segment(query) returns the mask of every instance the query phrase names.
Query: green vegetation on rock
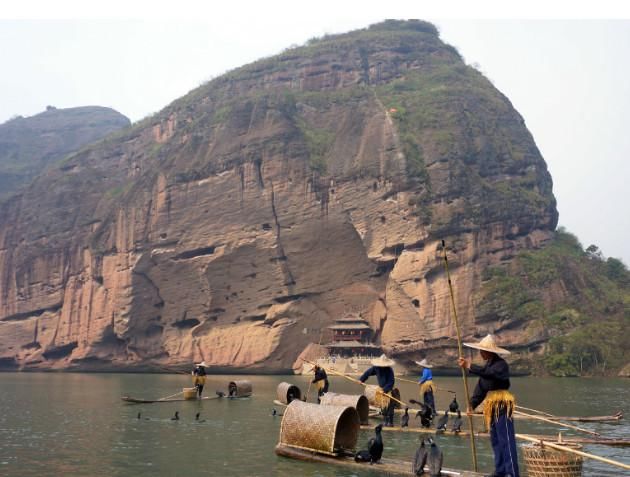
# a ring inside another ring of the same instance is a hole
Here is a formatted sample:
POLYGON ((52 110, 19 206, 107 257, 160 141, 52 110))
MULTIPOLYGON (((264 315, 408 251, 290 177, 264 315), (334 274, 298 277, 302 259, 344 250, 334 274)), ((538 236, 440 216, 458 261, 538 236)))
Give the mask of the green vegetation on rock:
POLYGON ((557 376, 595 375, 614 372, 630 361, 630 354, 627 344, 630 337, 630 273, 622 262, 613 258, 604 260, 600 253, 592 253, 598 247, 591 246, 586 252, 574 236, 561 229, 555 233, 554 240, 543 248, 520 253, 508 266, 490 268, 486 272, 477 311, 478 320, 493 320, 499 328, 515 323, 525 324, 531 334, 530 341, 537 343, 547 342, 544 352, 534 364, 536 369, 557 376))

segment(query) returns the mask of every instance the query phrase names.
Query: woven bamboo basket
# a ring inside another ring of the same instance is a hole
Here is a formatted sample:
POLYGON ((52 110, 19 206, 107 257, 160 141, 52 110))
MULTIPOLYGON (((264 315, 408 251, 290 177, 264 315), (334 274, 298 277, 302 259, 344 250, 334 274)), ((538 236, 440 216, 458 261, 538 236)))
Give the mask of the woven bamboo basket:
POLYGON ((252 385, 250 381, 246 380, 238 380, 232 381, 228 384, 228 393, 230 397, 248 397, 252 395, 252 385), (230 394, 230 390, 234 390, 236 391, 230 394))
POLYGON ((390 400, 388 396, 380 391, 380 387, 376 385, 366 385, 364 388, 364 396, 367 398, 370 405, 382 409, 386 408, 389 404, 390 400))
POLYGON ((283 382, 278 385, 277 390, 277 396, 279 401, 284 404, 289 404, 293 399, 300 400, 302 399, 302 394, 300 388, 292 384, 285 382, 283 382), (290 395, 293 395, 292 399, 290 395))
POLYGON ((369 401, 364 395, 350 395, 328 392, 321 397, 321 405, 346 406, 354 407, 357 411, 361 424, 368 424, 369 414, 369 401))
MULTIPOLYGON (((577 455, 538 445, 539 444, 530 444, 522 446, 524 460, 527 471, 529 477, 582 477, 582 457, 577 455)), ((581 445, 562 443, 563 446, 570 447, 577 450, 581 449, 581 445)))
POLYGON ((341 451, 353 451, 356 446, 360 427, 359 417, 355 408, 347 406, 323 406, 310 403, 306 403, 296 399, 291 402, 285 410, 280 431, 280 444, 330 455, 336 455, 341 451))
POLYGON ((189 400, 197 399, 197 388, 193 387, 194 388, 183 388, 183 395, 184 399, 189 400))

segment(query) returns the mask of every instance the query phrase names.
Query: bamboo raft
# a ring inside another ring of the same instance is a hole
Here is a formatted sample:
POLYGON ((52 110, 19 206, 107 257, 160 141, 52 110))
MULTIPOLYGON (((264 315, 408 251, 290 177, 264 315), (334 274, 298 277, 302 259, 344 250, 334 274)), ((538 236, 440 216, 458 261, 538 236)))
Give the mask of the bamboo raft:
MULTIPOLYGON (((557 416, 553 415, 549 416, 555 420, 572 422, 570 421, 579 422, 602 422, 617 423, 624 418, 623 411, 619 411, 613 415, 599 416, 557 416)), ((513 416, 515 419, 524 420, 534 420, 535 417, 520 414, 515 412, 513 416)), ((372 407, 370 409, 370 417, 373 418, 380 417, 380 409, 372 407)), ((475 412, 471 414, 475 417, 483 417, 483 413, 479 412, 475 412)), ((394 411, 400 414, 404 413, 404 409, 399 408, 394 411)), ((443 415, 446 410, 439 410, 435 412, 439 415, 443 415)), ((413 411, 417 411, 418 409, 409 408, 410 413, 413 411)), ((465 414, 462 410, 462 415, 466 415, 465 414)))
POLYGON ((220 396, 203 397, 200 399, 188 399, 182 398, 166 399, 148 400, 130 397, 131 396, 122 396, 121 399, 122 400, 129 403, 136 404, 164 403, 167 402, 181 402, 186 401, 195 402, 209 400, 220 399, 220 396))
MULTIPOLYGON (((571 436, 569 437, 562 435, 562 442, 572 444, 586 444, 603 445, 615 447, 630 447, 630 439, 593 438, 577 436, 571 436)), ((408 427, 404 428, 398 427, 383 427, 382 432, 395 432, 417 434, 422 434, 469 437, 471 431, 463 430, 457 433, 448 430, 438 432, 433 428, 408 427)), ((524 434, 530 437, 536 439, 548 441, 552 442, 556 441, 557 437, 553 435, 524 434)), ((489 437, 489 433, 485 432, 475 432, 475 437, 489 437)), ((360 430, 373 431, 373 426, 362 425, 360 430)))
MULTIPOLYGON (((335 456, 320 454, 314 452, 285 445, 280 443, 275 447, 275 453, 280 456, 306 461, 344 466, 348 468, 368 470, 381 473, 392 476, 416 476, 411 470, 412 466, 411 461, 405 461, 383 458, 377 464, 371 465, 365 462, 355 462, 354 457, 346 455, 335 456)), ((483 474, 470 471, 443 468, 440 475, 451 477, 483 477, 483 474)), ((429 476, 425 471, 425 475, 429 476)))

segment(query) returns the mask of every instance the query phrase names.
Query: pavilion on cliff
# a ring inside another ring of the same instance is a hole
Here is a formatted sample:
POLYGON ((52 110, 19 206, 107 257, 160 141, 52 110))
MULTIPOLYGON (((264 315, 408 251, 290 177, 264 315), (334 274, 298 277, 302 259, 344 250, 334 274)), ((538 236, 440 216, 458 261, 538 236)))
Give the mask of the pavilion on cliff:
POLYGON ((328 327, 332 332, 333 336, 331 342, 325 345, 331 355, 337 355, 342 357, 369 356, 378 356, 381 352, 381 348, 371 342, 373 335, 373 331, 366 321, 357 314, 348 314, 343 317, 335 321, 335 324, 328 327))

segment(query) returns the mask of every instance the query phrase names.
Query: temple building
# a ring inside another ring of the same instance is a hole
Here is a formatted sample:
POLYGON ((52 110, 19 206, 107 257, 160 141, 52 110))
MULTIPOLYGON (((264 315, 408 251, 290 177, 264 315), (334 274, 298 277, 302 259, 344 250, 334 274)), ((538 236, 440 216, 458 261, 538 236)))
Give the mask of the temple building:
POLYGON ((373 331, 366 321, 357 314, 349 314, 335 321, 334 325, 328 327, 332 332, 332 341, 325 345, 331 355, 341 356, 339 357, 377 356, 381 354, 381 350, 379 346, 373 344, 371 341, 373 337, 373 331))

